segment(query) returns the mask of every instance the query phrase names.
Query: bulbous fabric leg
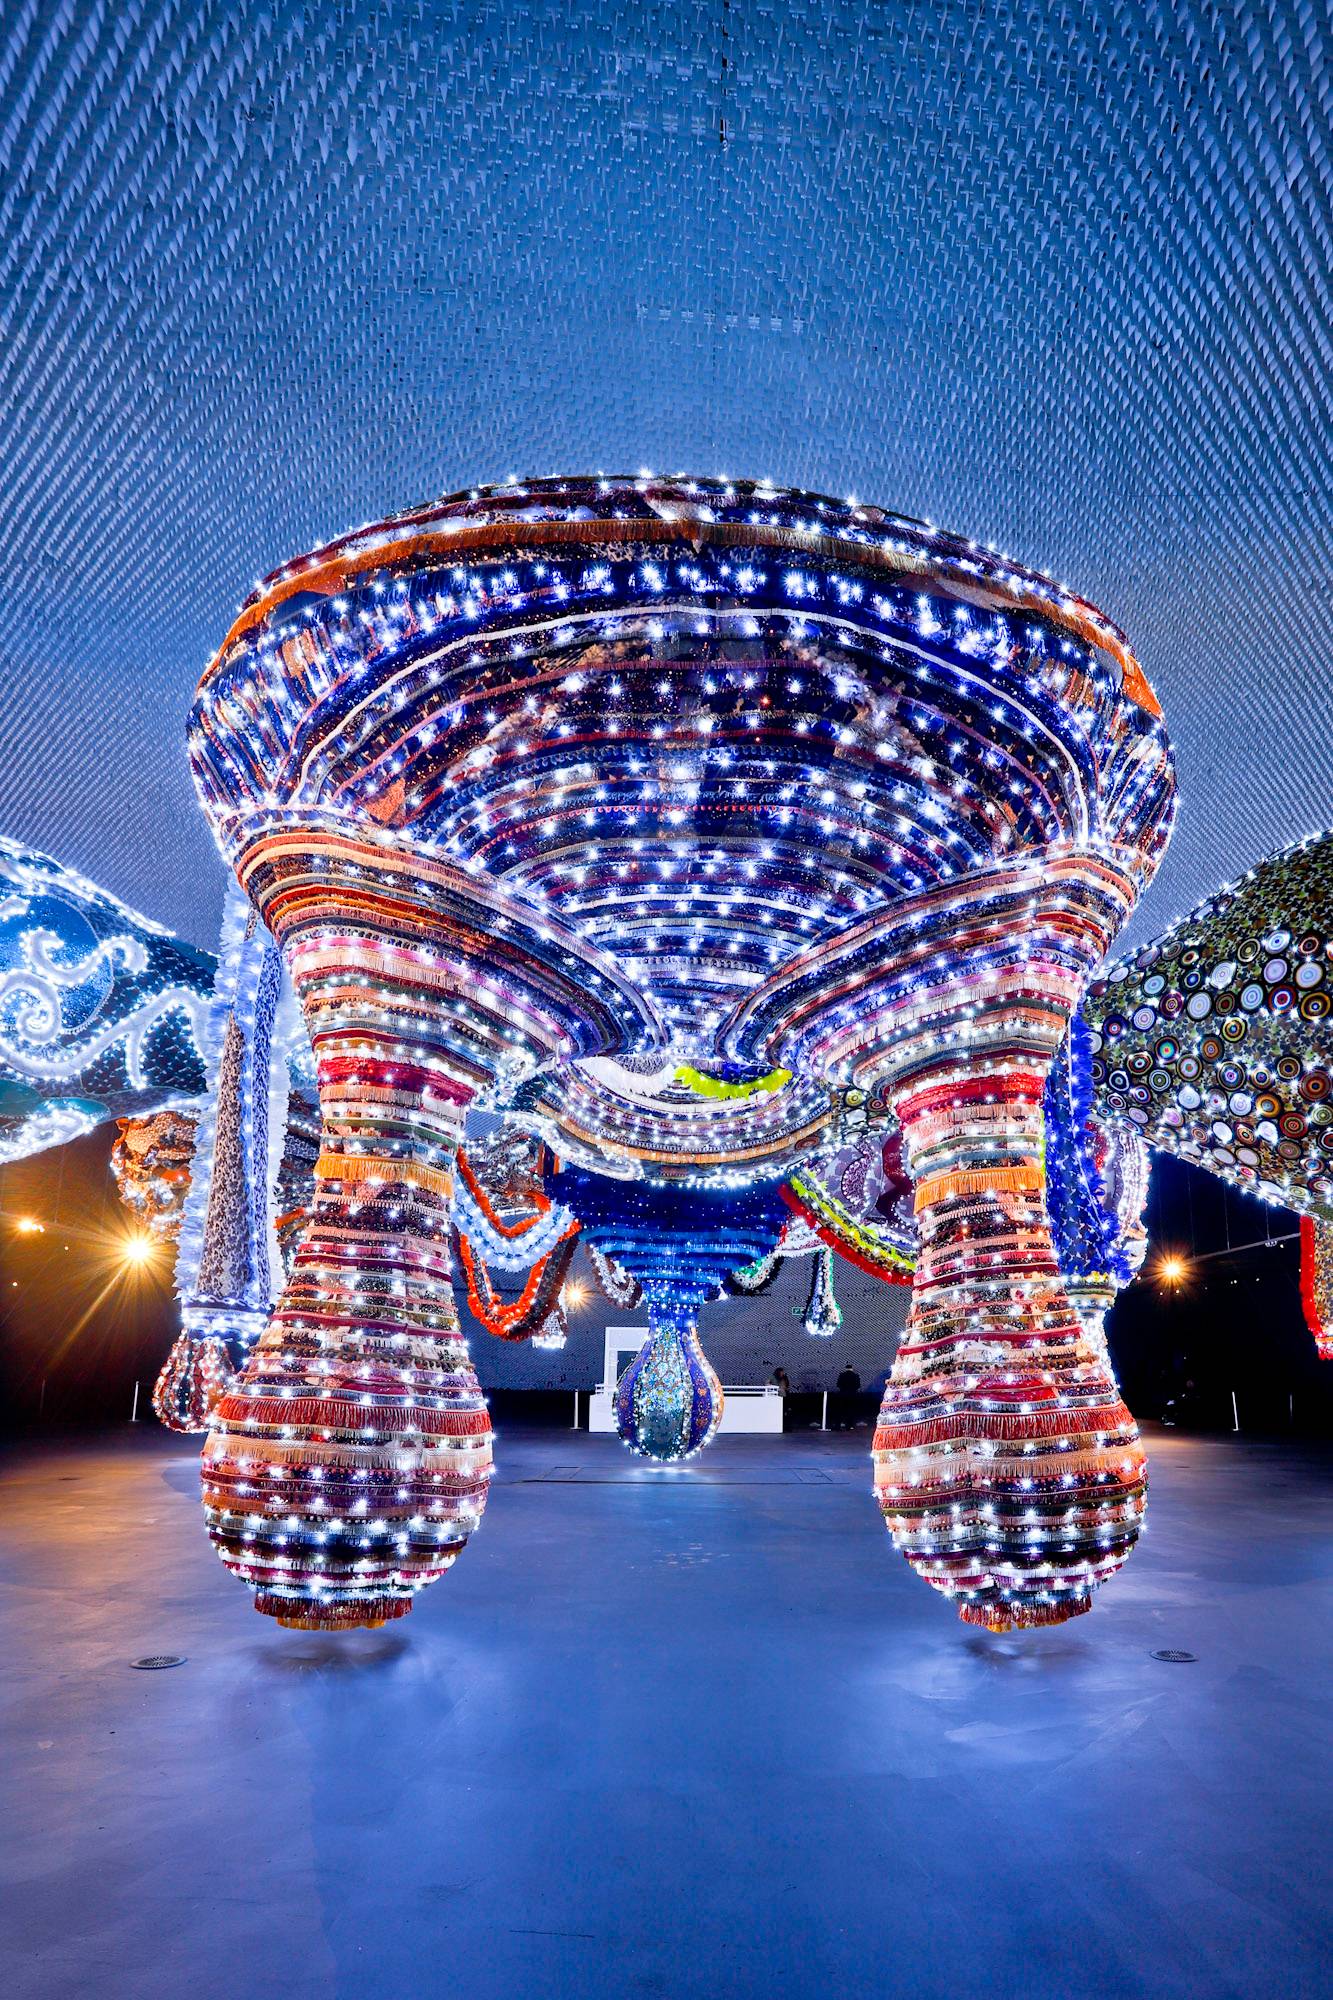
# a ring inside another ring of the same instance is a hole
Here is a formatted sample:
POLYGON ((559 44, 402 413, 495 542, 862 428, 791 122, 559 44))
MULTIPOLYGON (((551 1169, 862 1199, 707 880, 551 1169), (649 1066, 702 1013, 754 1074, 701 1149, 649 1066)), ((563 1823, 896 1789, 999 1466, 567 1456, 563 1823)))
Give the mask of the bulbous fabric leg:
MULTIPOLYGON (((336 855, 324 854, 315 896, 307 876, 297 876, 302 908, 316 912, 317 928, 291 929, 283 939, 315 1051, 323 1127, 314 1207, 281 1298, 245 1367, 215 1409, 202 1464, 208 1530, 224 1563, 250 1586, 260 1611, 298 1627, 374 1626, 407 1612, 417 1591, 449 1568, 481 1518, 491 1471, 491 1424, 451 1294, 450 1167, 469 1093, 449 1058, 444 956, 422 913, 396 907, 391 936, 354 867, 337 876, 336 855)), ((281 897, 271 899, 281 935, 281 897)))
POLYGON ((926 1581, 959 1600, 964 1619, 997 1628, 1058 1622, 1088 1608, 1092 1589, 1122 1562, 1137 1535, 1145 1488, 1143 1451, 1105 1359, 1062 1287, 1045 1200, 1043 1097, 1047 1075, 1090 971, 1099 963, 1135 901, 1138 862, 1102 841, 1060 842, 946 879, 851 926, 746 1002, 729 1029, 738 1051, 883 1094, 896 1111, 914 1184, 920 1243, 909 1321, 883 1399, 874 1449, 878 1498, 899 1547, 926 1581))
POLYGON ((920 1576, 959 1602, 962 1619, 996 1630, 1056 1623, 1089 1609, 1093 1588, 1118 1569, 1136 1540, 1144 1507, 1145 1465, 1136 1425, 1119 1396, 1104 1353, 1090 1340, 1060 1281, 1043 1199, 1041 1092, 1045 1065, 965 1066, 919 1074, 896 1099, 920 1226, 920 1253, 908 1322, 884 1396, 874 1443, 876 1489, 895 1542, 920 1576))
POLYGON ((482 1517, 491 1469, 491 1424, 450 1295, 448 1181, 432 1186, 394 1176, 369 1180, 359 1157, 353 1177, 342 1178, 338 1154, 325 1153, 314 1214, 273 1318, 243 1370, 215 1410, 203 1462, 204 1500, 210 1535, 226 1566, 251 1586, 258 1609, 299 1628, 376 1625, 407 1612, 417 1591, 449 1568, 482 1517))

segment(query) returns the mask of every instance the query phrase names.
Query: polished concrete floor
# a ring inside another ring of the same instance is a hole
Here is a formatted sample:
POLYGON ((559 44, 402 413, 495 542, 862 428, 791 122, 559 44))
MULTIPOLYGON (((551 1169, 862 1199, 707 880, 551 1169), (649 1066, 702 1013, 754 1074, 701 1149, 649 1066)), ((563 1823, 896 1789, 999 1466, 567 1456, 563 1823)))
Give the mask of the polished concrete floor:
POLYGON ((5 1991, 14 2000, 381 2000, 700 1995, 702 2000, 1004 1996, 1309 1996, 1333 1993, 1331 1681, 1333 1674, 1333 1454, 1266 1443, 1152 1436, 1151 1529, 1128 1569, 1075 1626, 1003 1640, 965 1629, 892 1552, 870 1496, 866 1436, 719 1441, 695 1468, 657 1472, 587 1434, 507 1432, 484 1530, 400 1629, 332 1640, 281 1631, 256 1616, 202 1539, 191 1450, 145 1428, 94 1445, 28 1449, 9 1458, 3 1523, 5 1991), (188 1656, 176 1670, 136 1673, 132 1658, 162 1651, 188 1656), (1155 1661, 1169 1647, 1198 1655, 1193 1665, 1155 1661))

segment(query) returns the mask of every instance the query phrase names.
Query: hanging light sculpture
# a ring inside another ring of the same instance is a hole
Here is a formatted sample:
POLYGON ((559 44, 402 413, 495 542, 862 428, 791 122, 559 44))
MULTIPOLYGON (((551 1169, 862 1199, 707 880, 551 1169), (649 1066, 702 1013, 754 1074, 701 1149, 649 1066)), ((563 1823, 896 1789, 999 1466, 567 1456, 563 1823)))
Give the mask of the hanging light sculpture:
POLYGON ((724 1403, 722 1387, 700 1344, 696 1319, 701 1305, 717 1294, 727 1273, 770 1250, 788 1214, 777 1187, 755 1183, 738 1190, 657 1187, 566 1169, 553 1177, 550 1190, 578 1216, 585 1234, 640 1284, 649 1309, 649 1336, 621 1377, 614 1396, 615 1426, 624 1443, 635 1451, 665 1463, 689 1457, 709 1441, 721 1420, 724 1403))

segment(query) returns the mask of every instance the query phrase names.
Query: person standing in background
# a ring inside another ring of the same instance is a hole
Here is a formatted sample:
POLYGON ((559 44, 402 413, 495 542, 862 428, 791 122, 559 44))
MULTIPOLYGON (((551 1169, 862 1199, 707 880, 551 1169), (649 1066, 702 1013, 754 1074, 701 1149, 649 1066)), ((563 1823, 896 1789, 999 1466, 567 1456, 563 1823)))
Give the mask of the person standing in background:
POLYGON ((861 1379, 858 1372, 849 1364, 840 1372, 836 1382, 838 1398, 834 1427, 840 1429, 850 1428, 856 1417, 856 1400, 861 1390, 861 1379))

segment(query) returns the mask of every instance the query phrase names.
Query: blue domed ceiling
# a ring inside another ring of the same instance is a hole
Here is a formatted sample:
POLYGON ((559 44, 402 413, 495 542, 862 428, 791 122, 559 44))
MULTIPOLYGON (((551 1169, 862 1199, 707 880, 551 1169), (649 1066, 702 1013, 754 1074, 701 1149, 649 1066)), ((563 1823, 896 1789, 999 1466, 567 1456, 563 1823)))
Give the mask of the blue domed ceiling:
POLYGON ((1182 804, 1174 845, 1135 930, 1153 930, 1276 844, 1333 821, 1333 447, 1329 387, 1333 342, 1333 31, 1326 8, 1294 0, 1225 5, 956 0, 829 7, 814 0, 646 4, 231 4, 10 0, 0 47, 0 832, 40 846, 201 943, 215 938, 223 876, 187 779, 182 726, 199 672, 255 575, 348 526, 473 481, 579 469, 724 471, 864 497, 940 522, 1055 572, 1123 623, 1160 695, 1178 751, 1182 804))

